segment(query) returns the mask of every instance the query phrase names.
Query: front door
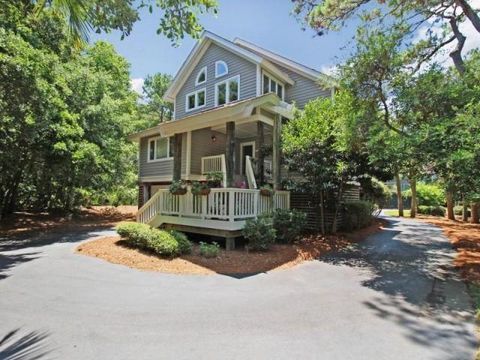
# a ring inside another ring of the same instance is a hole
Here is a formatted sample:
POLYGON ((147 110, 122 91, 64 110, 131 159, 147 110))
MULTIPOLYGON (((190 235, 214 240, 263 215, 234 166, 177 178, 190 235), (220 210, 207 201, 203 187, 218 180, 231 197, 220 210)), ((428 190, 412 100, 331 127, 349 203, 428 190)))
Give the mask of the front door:
POLYGON ((245 175, 246 173, 245 169, 246 165, 246 156, 250 156, 252 158, 254 157, 255 149, 255 142, 247 142, 245 143, 241 143, 241 175, 245 175))

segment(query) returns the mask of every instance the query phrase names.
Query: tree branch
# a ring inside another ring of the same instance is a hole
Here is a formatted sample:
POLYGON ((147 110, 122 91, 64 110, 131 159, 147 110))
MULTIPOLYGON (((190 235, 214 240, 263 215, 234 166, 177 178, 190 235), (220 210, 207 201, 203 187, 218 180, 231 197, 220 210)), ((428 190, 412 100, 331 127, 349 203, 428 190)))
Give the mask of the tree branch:
POLYGON ((471 22, 477 31, 478 32, 480 33, 480 18, 476 12, 475 11, 470 5, 467 0, 455 0, 456 4, 462 8, 463 12, 465 15, 471 22))
POLYGON ((465 71, 465 67, 461 52, 462 52, 466 38, 460 31, 458 27, 457 18, 452 17, 449 22, 455 37, 457 40, 457 45, 454 50, 450 52, 450 56, 452 59, 456 68, 462 75, 465 71))

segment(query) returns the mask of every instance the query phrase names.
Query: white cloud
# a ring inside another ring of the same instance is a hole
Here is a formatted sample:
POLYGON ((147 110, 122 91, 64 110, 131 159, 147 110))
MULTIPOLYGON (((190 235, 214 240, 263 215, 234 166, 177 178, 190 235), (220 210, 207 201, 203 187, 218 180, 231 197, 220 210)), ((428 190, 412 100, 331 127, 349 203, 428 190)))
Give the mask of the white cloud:
POLYGON ((140 95, 143 96, 143 90, 142 88, 144 83, 144 79, 142 78, 134 78, 130 80, 131 82, 131 88, 140 95))
POLYGON ((335 74, 337 70, 337 65, 328 64, 330 65, 325 65, 321 66, 320 71, 322 73, 326 75, 331 75, 329 76, 335 75, 335 74))

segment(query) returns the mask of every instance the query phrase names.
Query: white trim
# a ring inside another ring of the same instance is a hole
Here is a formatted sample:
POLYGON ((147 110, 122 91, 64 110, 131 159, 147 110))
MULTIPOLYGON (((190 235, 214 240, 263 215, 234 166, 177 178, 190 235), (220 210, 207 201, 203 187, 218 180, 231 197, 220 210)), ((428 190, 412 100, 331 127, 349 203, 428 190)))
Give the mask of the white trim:
POLYGON ((206 83, 207 81, 207 66, 203 66, 205 67, 201 68, 197 74, 195 81, 195 86, 201 85, 206 83), (205 75, 205 80, 201 82, 198 81, 198 79, 203 72, 205 75))
POLYGON ((262 94, 262 72, 261 67, 258 63, 256 66, 256 96, 261 96, 262 94))
POLYGON ((157 137, 152 137, 147 139, 147 163, 151 163, 158 162, 173 160, 173 156, 169 156, 170 154, 170 137, 169 137, 155 136, 157 137), (167 139, 167 156, 168 157, 156 159, 157 155, 156 153, 157 151, 156 141, 160 139, 167 139), (153 141, 155 142, 154 149, 154 159, 150 159, 150 150, 151 142, 153 141))
POLYGON ((186 164, 185 175, 188 177, 190 175, 191 171, 191 148, 192 132, 188 130, 187 135, 186 155, 186 164))
POLYGON ((240 90, 241 86, 240 79, 240 75, 237 75, 230 78, 223 80, 219 82, 215 83, 214 88, 215 88, 214 97, 214 101, 215 107, 221 106, 241 100, 240 99, 240 90), (238 87, 237 94, 237 100, 232 101, 231 102, 229 98, 230 96, 230 90, 229 83, 233 80, 237 80, 238 87), (218 105, 218 87, 223 84, 226 84, 226 91, 225 104, 218 105))
POLYGON ((277 94, 278 86, 278 85, 282 86, 282 95, 281 100, 284 101, 285 97, 285 83, 284 83, 274 76, 267 72, 263 71, 262 74, 261 79, 261 88, 263 93, 264 83, 264 78, 265 76, 269 78, 269 92, 279 95, 277 94), (275 88, 276 89, 272 90, 272 82, 273 80, 276 84, 275 88))
POLYGON ((215 61, 215 78, 219 78, 229 74, 229 68, 226 62, 222 60, 217 60, 219 61, 215 61), (218 74, 217 69, 217 65, 221 65, 220 64, 224 65, 225 69, 226 67, 226 72, 221 74, 218 74))
POLYGON ((185 112, 188 112, 200 109, 206 106, 206 88, 203 88, 196 90, 185 95, 185 112), (189 104, 188 98, 193 95, 195 96, 195 107, 194 107, 190 109, 188 108, 189 104), (198 103, 198 98, 199 100, 198 93, 202 93, 200 92, 204 92, 204 104, 199 106, 198 103))
POLYGON ((243 166, 244 156, 243 150, 244 146, 252 146, 252 156, 250 157, 254 157, 256 149, 255 148, 255 141, 250 141, 246 142, 241 142, 240 145, 240 170, 239 168, 240 175, 246 175, 242 173, 243 166))

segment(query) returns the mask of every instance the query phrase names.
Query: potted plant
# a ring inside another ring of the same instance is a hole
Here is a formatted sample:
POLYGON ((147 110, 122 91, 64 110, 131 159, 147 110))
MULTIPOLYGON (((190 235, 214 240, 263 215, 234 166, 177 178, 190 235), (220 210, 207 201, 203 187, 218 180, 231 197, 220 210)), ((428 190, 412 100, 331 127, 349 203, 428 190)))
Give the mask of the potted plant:
POLYGON ((272 197, 274 192, 272 188, 269 184, 266 184, 260 187, 260 194, 263 196, 272 197))
POLYGON ((169 186, 169 190, 171 194, 176 195, 185 195, 187 191, 187 188, 185 183, 181 180, 176 180, 178 181, 172 181, 171 185, 169 186))
POLYGON ((221 186, 224 176, 222 172, 210 172, 206 174, 207 183, 210 188, 217 188, 221 187, 221 186))
POLYGON ((197 195, 201 195, 205 196, 209 194, 211 191, 210 186, 209 188, 208 183, 203 182, 195 181, 193 183, 192 181, 191 190, 192 194, 197 195))

